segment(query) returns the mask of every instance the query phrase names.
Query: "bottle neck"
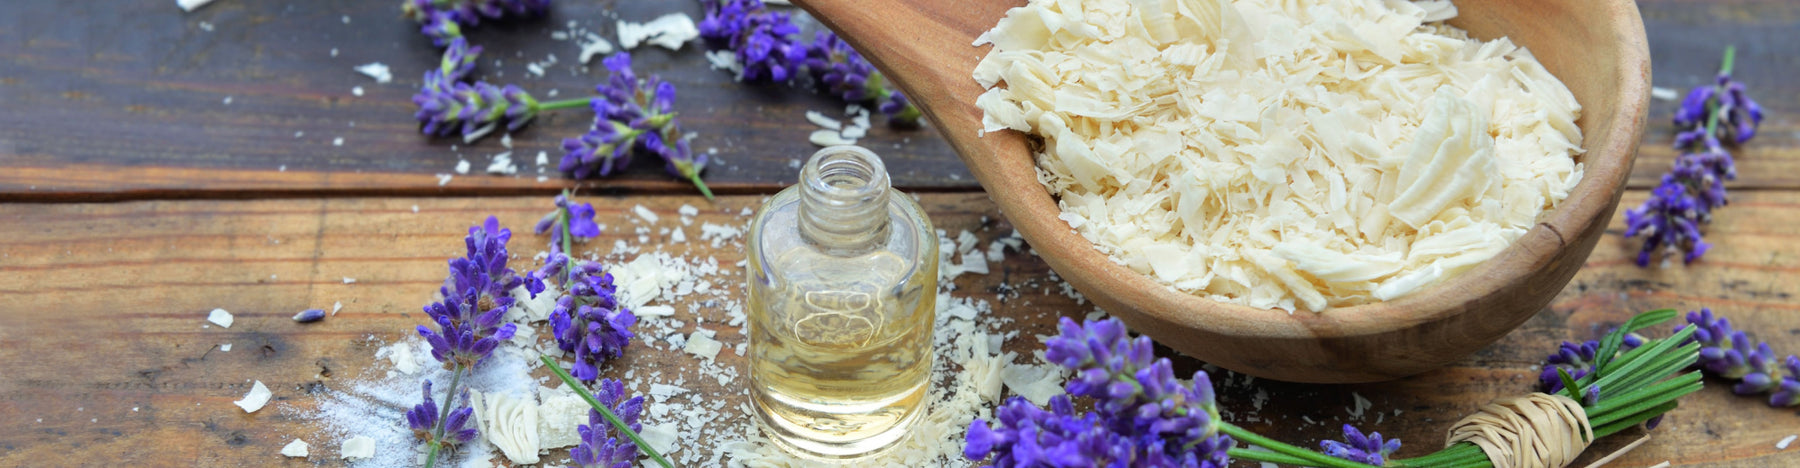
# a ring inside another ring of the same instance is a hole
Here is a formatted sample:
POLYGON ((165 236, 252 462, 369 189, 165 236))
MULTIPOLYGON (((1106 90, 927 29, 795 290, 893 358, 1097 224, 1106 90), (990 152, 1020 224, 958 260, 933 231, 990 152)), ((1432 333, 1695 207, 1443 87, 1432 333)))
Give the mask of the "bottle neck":
POLYGON ((804 239, 819 246, 824 251, 836 254, 853 255, 872 251, 888 238, 890 221, 889 206, 890 183, 885 168, 878 156, 864 148, 853 146, 832 146, 816 152, 802 169, 800 181, 799 230, 804 239))

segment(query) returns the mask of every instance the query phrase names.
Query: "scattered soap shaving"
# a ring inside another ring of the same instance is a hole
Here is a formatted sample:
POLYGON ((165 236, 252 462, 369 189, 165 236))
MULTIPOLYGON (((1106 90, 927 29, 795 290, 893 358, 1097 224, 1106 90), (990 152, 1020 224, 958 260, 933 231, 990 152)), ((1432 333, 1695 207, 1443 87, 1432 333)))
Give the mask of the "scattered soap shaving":
POLYGON ((1651 96, 1656 99, 1664 101, 1675 101, 1680 97, 1678 91, 1674 89, 1661 87, 1651 87, 1651 96))
POLYGON ((1785 450, 1798 438, 1800 438, 1800 435, 1789 435, 1776 443, 1775 446, 1778 450, 1785 450))
POLYGON ((388 83, 392 81, 392 75, 388 66, 379 62, 375 62, 357 66, 356 65, 355 70, 374 79, 379 83, 388 83))
POLYGON ((177 5, 185 12, 191 12, 209 4, 214 0, 176 0, 177 5))
POLYGON ((843 145, 853 145, 857 141, 844 138, 839 130, 821 129, 811 133, 809 140, 813 144, 824 147, 843 145))
POLYGON ((517 173, 518 169, 511 159, 511 152, 504 152, 495 155, 489 165, 487 166, 486 171, 491 174, 512 175, 517 173))
POLYGON ((233 343, 224 343, 219 345, 219 350, 222 352, 227 352, 231 351, 233 347, 233 343))
POLYGON ((251 390, 240 400, 233 402, 247 413, 253 413, 264 407, 272 397, 271 391, 259 380, 255 381, 251 390))
POLYGON ((223 328, 230 328, 234 321, 234 316, 223 308, 215 308, 209 314, 206 320, 223 328))
POLYGON ((653 224, 659 221, 659 217, 655 213, 642 205, 635 205, 632 210, 634 214, 646 221, 653 224))
POLYGON ((376 444, 373 438, 366 436, 356 436, 344 441, 340 447, 340 454, 342 459, 349 460, 361 460, 373 458, 376 452, 376 444))
POLYGON ((640 44, 645 43, 661 46, 670 50, 679 50, 685 43, 699 37, 699 32, 691 17, 683 13, 671 13, 645 23, 633 23, 621 20, 617 22, 617 31, 621 47, 628 50, 636 48, 640 44))
POLYGON ((300 439, 296 439, 282 447, 280 452, 282 455, 293 458, 306 458, 309 454, 309 448, 307 443, 300 439))

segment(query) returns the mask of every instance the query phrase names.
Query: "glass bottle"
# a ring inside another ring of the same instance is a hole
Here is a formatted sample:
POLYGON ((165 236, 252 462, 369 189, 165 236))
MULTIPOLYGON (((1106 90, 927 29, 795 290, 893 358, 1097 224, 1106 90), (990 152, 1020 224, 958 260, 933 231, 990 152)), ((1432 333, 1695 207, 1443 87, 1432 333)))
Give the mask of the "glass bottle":
POLYGON ((852 459, 872 454, 895 444, 924 411, 929 391, 937 276, 937 240, 924 210, 909 196, 892 189, 880 157, 859 146, 834 146, 816 152, 802 169, 799 181, 767 201, 750 225, 748 260, 750 395, 760 424, 773 440, 791 452, 820 459, 852 459))

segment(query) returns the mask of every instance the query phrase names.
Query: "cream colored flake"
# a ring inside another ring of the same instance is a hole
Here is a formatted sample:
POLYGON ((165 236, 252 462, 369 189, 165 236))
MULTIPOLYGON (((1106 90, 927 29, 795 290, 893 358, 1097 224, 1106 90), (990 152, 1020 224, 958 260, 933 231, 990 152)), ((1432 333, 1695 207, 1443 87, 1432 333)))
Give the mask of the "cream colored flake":
POLYGON ((1449 1, 1325 1, 1302 4, 1273 0, 1034 0, 1016 9, 977 42, 995 44, 972 75, 987 91, 977 99, 985 131, 1016 129, 1043 137, 1045 151, 1037 156, 1039 180, 1060 198, 1061 218, 1118 263, 1197 295, 1255 306, 1319 310, 1405 295, 1490 258, 1530 228, 1581 179, 1578 102, 1528 52, 1504 38, 1484 43, 1439 22, 1456 14, 1449 1))

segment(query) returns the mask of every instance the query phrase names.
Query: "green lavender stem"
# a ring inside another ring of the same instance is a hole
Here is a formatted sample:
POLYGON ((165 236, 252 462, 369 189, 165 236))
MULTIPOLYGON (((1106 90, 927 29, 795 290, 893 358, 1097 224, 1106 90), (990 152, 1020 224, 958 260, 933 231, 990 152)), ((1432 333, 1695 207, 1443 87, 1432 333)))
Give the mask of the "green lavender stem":
POLYGON ((448 415, 455 402, 454 397, 456 388, 460 385, 460 380, 467 369, 460 364, 456 364, 450 385, 447 388, 443 407, 432 430, 432 438, 429 442, 430 446, 426 459, 423 465, 426 468, 433 468, 443 446, 444 431, 448 415))
POLYGON ((564 369, 547 355, 541 355, 540 359, 548 367, 569 387, 573 390, 605 419, 620 433, 625 435, 641 450, 648 454, 652 459, 665 468, 675 467, 655 450, 608 408, 601 403, 564 369))
POLYGON ((575 98, 573 99, 543 102, 539 103, 535 106, 537 111, 544 111, 564 109, 588 106, 592 98, 575 98))
POLYGON ((1291 460, 1298 459, 1303 461, 1305 465, 1334 468, 1370 468, 1374 466, 1333 457, 1274 440, 1254 433, 1230 423, 1219 421, 1218 426, 1220 431, 1242 442, 1268 449, 1270 452, 1233 449, 1228 452, 1231 456, 1245 459, 1278 463, 1295 463, 1291 460))

